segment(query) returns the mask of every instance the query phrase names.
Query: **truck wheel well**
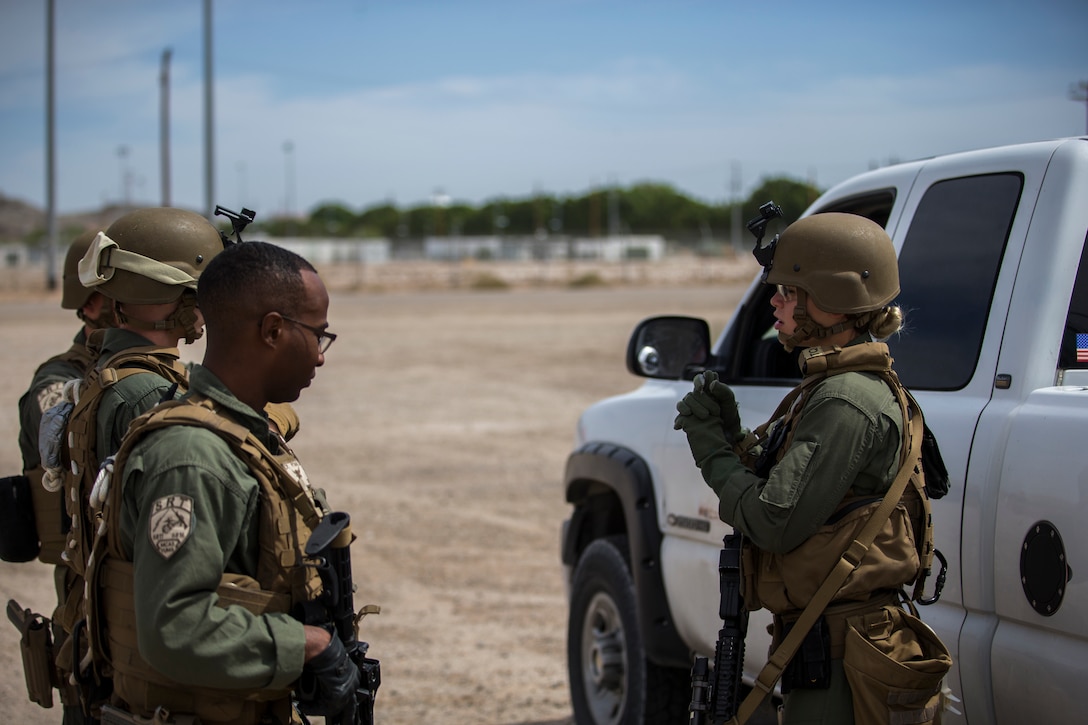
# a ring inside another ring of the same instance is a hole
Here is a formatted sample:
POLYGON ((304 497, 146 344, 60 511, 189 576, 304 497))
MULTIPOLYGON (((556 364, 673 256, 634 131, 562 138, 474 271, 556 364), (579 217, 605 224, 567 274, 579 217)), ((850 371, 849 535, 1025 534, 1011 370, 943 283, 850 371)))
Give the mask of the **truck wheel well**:
POLYGON ((647 658, 656 665, 689 668, 692 652, 677 633, 668 603, 660 563, 662 533, 658 526, 655 496, 649 468, 642 458, 629 449, 607 443, 593 442, 582 445, 568 457, 566 473, 566 498, 574 507, 561 547, 563 563, 575 567, 581 554, 594 540, 602 537, 626 535, 629 550, 624 552, 634 580, 639 606, 639 620, 647 658))
MULTIPOLYGON (((582 553, 588 545, 597 539, 627 535, 627 528, 621 501, 614 491, 609 490, 588 497, 576 506, 571 525, 569 547, 570 565, 581 558, 582 553)), ((625 546, 623 553, 629 564, 630 553, 625 546)), ((564 554, 569 550, 565 546, 564 554)))

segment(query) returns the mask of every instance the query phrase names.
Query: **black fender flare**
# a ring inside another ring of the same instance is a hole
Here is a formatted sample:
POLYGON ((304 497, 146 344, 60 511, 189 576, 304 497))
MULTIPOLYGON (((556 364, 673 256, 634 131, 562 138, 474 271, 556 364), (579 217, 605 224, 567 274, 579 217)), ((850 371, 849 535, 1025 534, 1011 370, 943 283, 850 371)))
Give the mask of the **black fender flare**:
POLYGON ((660 562, 662 535, 658 527, 656 504, 650 472, 646 462, 630 449, 610 443, 588 442, 568 456, 564 480, 566 500, 575 507, 572 517, 564 528, 561 555, 564 564, 573 567, 583 549, 597 537, 626 532, 630 549, 630 563, 638 602, 639 624, 647 658, 656 665, 691 668, 692 651, 678 634, 668 605, 660 562), (601 494, 612 494, 620 501, 622 521, 617 520, 617 512, 596 510, 588 503, 601 494))

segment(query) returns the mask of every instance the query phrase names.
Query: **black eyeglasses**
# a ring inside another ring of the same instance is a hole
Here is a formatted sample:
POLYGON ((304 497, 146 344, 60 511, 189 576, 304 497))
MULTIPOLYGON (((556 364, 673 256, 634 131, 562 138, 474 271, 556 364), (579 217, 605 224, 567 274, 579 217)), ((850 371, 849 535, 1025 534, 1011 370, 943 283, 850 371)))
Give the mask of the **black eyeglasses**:
POLYGON ((284 320, 298 325, 314 333, 317 337, 318 347, 319 353, 324 354, 336 339, 337 335, 317 327, 302 322, 279 313, 284 320))

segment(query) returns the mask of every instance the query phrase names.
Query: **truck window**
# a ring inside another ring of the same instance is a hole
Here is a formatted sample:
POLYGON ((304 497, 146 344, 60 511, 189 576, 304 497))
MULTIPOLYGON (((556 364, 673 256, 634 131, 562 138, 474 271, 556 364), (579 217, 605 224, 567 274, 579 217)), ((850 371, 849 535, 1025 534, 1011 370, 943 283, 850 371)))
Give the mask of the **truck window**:
POLYGON ((899 257, 901 292, 897 302, 905 312, 905 329, 888 341, 900 379, 910 389, 955 390, 968 385, 977 364, 998 273, 1023 185, 1021 174, 1009 173, 966 177, 936 182, 927 189, 914 214, 899 257))
POLYGON ((1085 346, 1077 344, 1077 335, 1088 334, 1088 240, 1086 238, 1071 298, 1059 358, 1059 366, 1063 369, 1088 369, 1088 356, 1077 354, 1077 349, 1085 346))

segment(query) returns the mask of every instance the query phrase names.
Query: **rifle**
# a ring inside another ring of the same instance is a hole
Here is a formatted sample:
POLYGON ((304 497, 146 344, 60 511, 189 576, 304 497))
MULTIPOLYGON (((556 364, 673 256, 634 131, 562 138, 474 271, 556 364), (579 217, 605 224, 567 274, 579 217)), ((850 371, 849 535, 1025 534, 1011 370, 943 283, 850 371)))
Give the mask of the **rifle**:
POLYGON ((692 725, 720 725, 731 720, 736 716, 740 701, 745 641, 749 619, 742 592, 743 583, 741 565, 743 534, 735 532, 724 537, 719 563, 720 607, 719 614, 723 621, 716 644, 713 670, 709 672, 707 658, 696 657, 692 670, 692 697, 689 720, 692 725))
MULTIPOLYGON (((324 589, 315 600, 302 604, 300 619, 306 624, 325 626, 331 623, 335 636, 339 637, 351 660, 359 671, 359 684, 355 694, 355 717, 352 723, 344 723, 341 719, 326 718, 327 725, 374 725, 374 701, 380 682, 380 665, 378 660, 366 657, 370 645, 357 639, 358 621, 367 614, 381 611, 377 606, 367 605, 357 615, 354 609, 354 589, 349 546, 351 542, 350 517, 346 512, 334 512, 326 515, 312 533, 305 547, 306 556, 315 561, 324 589)), ((305 695, 306 688, 304 682, 300 687, 305 695)))
MULTIPOLYGON (((709 721, 715 725, 728 722, 736 716, 740 703, 745 641, 748 624, 748 614, 743 598, 741 563, 744 535, 735 531, 724 538, 719 560, 719 576, 720 596, 719 615, 723 621, 716 643, 714 669, 710 672, 707 658, 696 657, 691 673, 692 689, 692 700, 689 707, 689 722, 695 725, 703 725, 709 721)), ((765 247, 762 243, 769 222, 784 215, 781 207, 772 200, 759 206, 759 216, 750 220, 745 227, 756 237, 753 254, 764 269, 761 280, 765 282, 773 260, 778 235, 765 247)), ((765 462, 771 460, 767 455, 768 445, 761 460, 765 462)))

